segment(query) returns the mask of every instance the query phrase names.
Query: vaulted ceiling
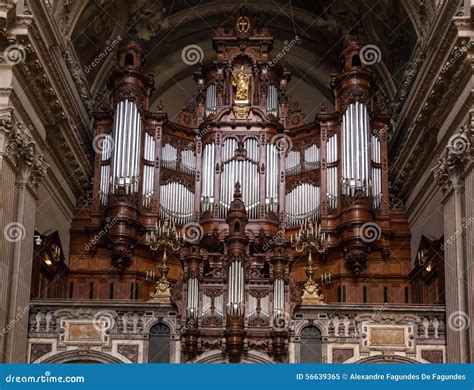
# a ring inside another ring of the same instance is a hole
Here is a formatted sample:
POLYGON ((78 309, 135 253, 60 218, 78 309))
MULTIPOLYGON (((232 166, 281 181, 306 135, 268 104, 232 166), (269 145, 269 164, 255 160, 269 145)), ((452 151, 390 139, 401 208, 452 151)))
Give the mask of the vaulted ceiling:
POLYGON ((190 44, 199 45, 203 52, 203 63, 211 61, 216 57, 211 45, 212 32, 220 25, 229 21, 243 4, 252 12, 258 15, 264 24, 269 27, 275 38, 274 56, 289 42, 297 35, 303 39, 297 44, 285 55, 284 62, 293 75, 290 92, 301 105, 309 121, 313 118, 323 100, 330 100, 328 87, 331 74, 339 70, 339 54, 343 35, 354 30, 365 36, 367 43, 377 45, 382 52, 382 59, 375 67, 385 100, 392 100, 396 94, 420 33, 417 21, 419 11, 410 0, 353 0, 337 1, 325 0, 313 1, 293 0, 250 0, 245 2, 229 0, 220 1, 206 0, 158 0, 153 2, 145 0, 105 0, 83 1, 68 8, 61 2, 56 0, 53 6, 63 33, 68 35, 84 69, 94 62, 98 64, 84 73, 92 92, 97 94, 104 89, 108 72, 114 66, 113 47, 117 38, 126 39, 126 31, 133 27, 146 43, 146 71, 154 74, 157 88, 152 100, 155 105, 161 99, 171 119, 196 92, 192 76, 200 64, 188 65, 183 62, 181 55, 183 48, 190 44))

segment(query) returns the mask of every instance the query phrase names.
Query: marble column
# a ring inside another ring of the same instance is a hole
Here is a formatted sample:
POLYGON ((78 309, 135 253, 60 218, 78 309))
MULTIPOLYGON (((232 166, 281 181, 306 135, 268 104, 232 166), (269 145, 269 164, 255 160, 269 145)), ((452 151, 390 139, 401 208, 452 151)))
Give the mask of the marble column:
POLYGON ((472 247, 474 238, 473 231, 474 215, 472 215, 474 198, 472 172, 472 150, 473 130, 467 126, 459 129, 450 139, 444 153, 433 170, 434 175, 444 194, 443 208, 444 218, 444 241, 443 245, 445 266, 446 303, 447 359, 448 363, 466 363, 473 362, 472 349, 474 320, 473 313, 473 301, 472 266, 474 260, 472 247))
POLYGON ((15 123, 11 118, 0 123, 0 128, 3 133, 3 150, 1 162, 1 184, 0 195, 2 199, 2 214, 0 224, 2 228, 1 244, 2 248, 0 282, 2 287, 0 307, 2 308, 0 321, 2 326, 0 346, 1 361, 7 363, 21 363, 27 361, 27 337, 29 318, 31 277, 33 252, 36 203, 36 190, 39 183, 46 174, 47 165, 27 129, 20 123, 15 123))

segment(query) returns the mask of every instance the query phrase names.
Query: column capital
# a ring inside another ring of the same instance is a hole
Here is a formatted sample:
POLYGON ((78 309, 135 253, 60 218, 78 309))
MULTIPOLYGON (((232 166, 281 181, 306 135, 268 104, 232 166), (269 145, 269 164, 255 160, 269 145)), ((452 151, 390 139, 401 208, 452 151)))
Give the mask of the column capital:
POLYGON ((47 171, 48 166, 43 155, 36 144, 27 128, 20 122, 15 122, 9 119, 0 119, 0 130, 7 132, 7 144, 5 150, 5 155, 13 161, 17 167, 21 176, 23 177, 25 184, 28 184, 34 190, 36 189, 45 176, 47 171))
POLYGON ((452 135, 448 141, 445 151, 442 156, 438 159, 438 163, 432 170, 435 179, 437 183, 441 188, 444 194, 447 195, 453 190, 458 191, 463 188, 463 178, 467 170, 472 164, 474 152, 474 127, 468 126, 461 126, 456 133, 452 135))

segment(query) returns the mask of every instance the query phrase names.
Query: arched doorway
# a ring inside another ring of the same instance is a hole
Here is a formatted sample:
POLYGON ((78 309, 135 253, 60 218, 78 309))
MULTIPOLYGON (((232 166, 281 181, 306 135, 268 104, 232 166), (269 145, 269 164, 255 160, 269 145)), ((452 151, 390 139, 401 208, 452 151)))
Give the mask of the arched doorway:
POLYGON ((317 327, 313 325, 309 325, 302 330, 300 336, 300 363, 322 363, 322 336, 321 331, 317 327))
POLYGON ((148 363, 170 363, 170 336, 171 332, 169 327, 163 323, 157 323, 150 329, 149 338, 148 359, 148 363))

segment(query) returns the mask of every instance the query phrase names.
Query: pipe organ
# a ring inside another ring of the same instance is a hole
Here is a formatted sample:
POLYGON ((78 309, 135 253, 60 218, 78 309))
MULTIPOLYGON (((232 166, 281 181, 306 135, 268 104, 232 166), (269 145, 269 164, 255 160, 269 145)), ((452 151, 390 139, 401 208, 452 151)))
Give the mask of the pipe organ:
POLYGON ((141 146, 141 116, 135 103, 126 99, 126 100, 118 102, 114 119, 113 138, 115 143, 114 152, 111 165, 111 192, 115 192, 120 189, 124 189, 126 193, 132 193, 137 192, 138 188, 139 170, 139 165, 141 146))
MULTIPOLYGON (((103 138, 102 150, 97 153, 93 183, 94 200, 88 215, 77 217, 72 231, 78 241, 99 233, 107 221, 115 221, 90 252, 90 256, 110 256, 116 273, 106 270, 107 278, 121 284, 130 278, 139 285, 138 298, 147 299, 152 287, 145 274, 162 255, 148 247, 144 237, 161 220, 168 220, 182 238, 187 227, 194 226, 197 233, 193 242, 181 240, 177 249, 167 251, 172 301, 183 324, 192 319, 181 335, 187 359, 192 359, 207 348, 200 338, 212 338, 231 361, 239 361, 244 353, 244 339, 250 340, 248 345, 262 345, 278 360, 285 361, 288 332, 272 327, 271 322, 292 315, 301 301, 308 250, 297 252, 288 239, 312 222, 322 228, 328 249, 326 255, 320 255, 315 280, 324 280, 324 302, 343 302, 343 296, 353 303, 380 301, 379 286, 383 284, 399 303, 404 277, 400 267, 372 267, 378 271, 368 272, 367 262, 389 262, 391 247, 409 241, 397 229, 404 230, 403 215, 393 219, 388 204, 388 167, 386 127, 389 121, 388 115, 377 110, 370 100, 375 88, 371 69, 355 60, 361 48, 361 38, 349 36, 341 49, 343 69, 331 82, 332 100, 330 109, 323 104, 314 121, 305 124, 302 110, 288 99, 287 87, 292 75, 278 62, 269 63, 273 39, 266 28, 254 26, 244 31, 239 30, 238 15, 232 28, 219 28, 213 41, 218 57, 196 72, 197 94, 172 123, 163 111, 150 112, 148 106, 154 81, 144 73, 141 47, 137 40, 123 43, 118 50, 118 69, 111 74, 112 110, 96 113, 96 132, 103 138), (379 231, 372 242, 362 235, 363 226, 368 223, 378 227, 379 231), (359 293, 363 282, 370 293, 363 298, 359 293), (341 294, 341 288, 349 290, 347 294, 341 294)), ((70 283, 82 283, 84 272, 71 269, 70 283)), ((129 298, 112 291, 113 298, 129 298)))
POLYGON ((250 219, 257 219, 259 215, 259 175, 258 171, 259 149, 258 141, 254 138, 249 138, 239 145, 238 141, 234 138, 227 138, 224 142, 222 148, 222 164, 221 183, 220 206, 220 218, 225 219, 233 197, 235 183, 239 182, 241 186, 242 197, 250 219))
POLYGON ((327 154, 327 190, 328 206, 329 210, 333 211, 337 209, 338 203, 338 190, 339 186, 338 169, 338 151, 337 134, 334 134, 328 139, 326 152, 327 154))
POLYGON ((353 195, 359 190, 365 193, 369 197, 371 182, 369 174, 370 166, 370 162, 369 119, 367 108, 364 104, 356 101, 350 104, 343 117, 342 126, 342 141, 343 149, 342 151, 343 171, 342 175, 343 185, 342 189, 344 194, 353 195))

